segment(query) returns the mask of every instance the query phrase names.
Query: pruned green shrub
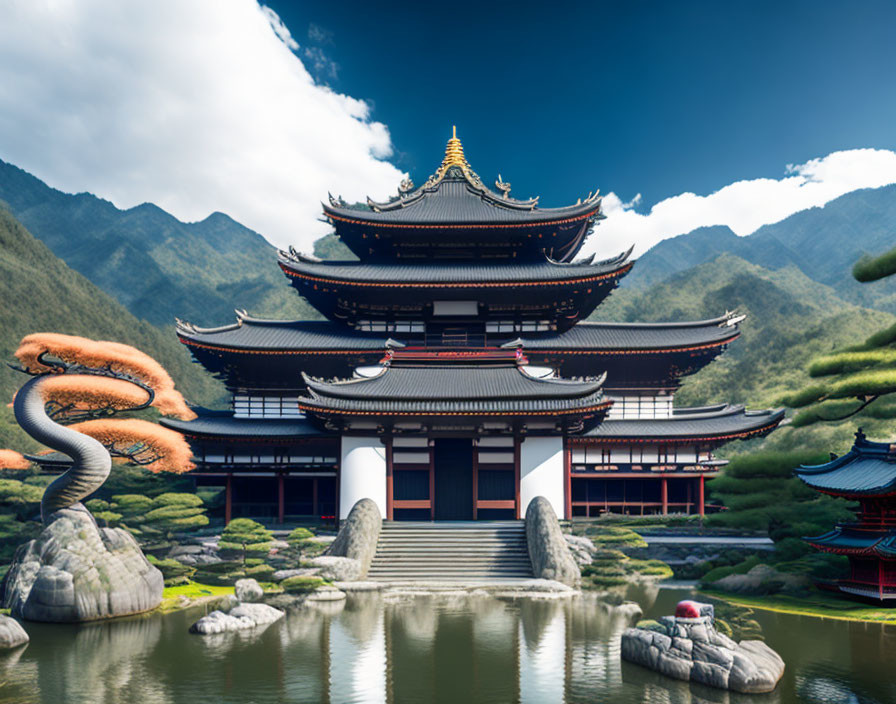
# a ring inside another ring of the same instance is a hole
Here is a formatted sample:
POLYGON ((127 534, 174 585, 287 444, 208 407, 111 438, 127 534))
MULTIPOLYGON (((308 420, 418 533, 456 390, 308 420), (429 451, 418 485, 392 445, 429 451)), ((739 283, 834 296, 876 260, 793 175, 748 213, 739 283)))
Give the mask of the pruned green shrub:
POLYGON ((222 533, 218 545, 219 550, 228 555, 239 557, 243 562, 252 557, 258 558, 267 555, 272 546, 273 537, 272 533, 259 523, 247 518, 238 518, 231 521, 222 533))
POLYGON ((295 576, 286 579, 280 582, 280 586, 288 593, 305 593, 313 591, 327 583, 322 578, 314 576, 295 576))

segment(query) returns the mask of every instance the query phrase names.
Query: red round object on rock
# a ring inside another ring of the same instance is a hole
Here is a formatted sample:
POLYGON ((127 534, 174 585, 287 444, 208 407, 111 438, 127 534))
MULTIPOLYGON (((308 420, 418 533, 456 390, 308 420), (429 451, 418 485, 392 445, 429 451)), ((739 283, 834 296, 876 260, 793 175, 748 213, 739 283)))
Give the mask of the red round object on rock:
POLYGON ((700 606, 697 602, 690 600, 683 600, 677 604, 675 612, 675 617, 680 618, 700 618, 700 606))

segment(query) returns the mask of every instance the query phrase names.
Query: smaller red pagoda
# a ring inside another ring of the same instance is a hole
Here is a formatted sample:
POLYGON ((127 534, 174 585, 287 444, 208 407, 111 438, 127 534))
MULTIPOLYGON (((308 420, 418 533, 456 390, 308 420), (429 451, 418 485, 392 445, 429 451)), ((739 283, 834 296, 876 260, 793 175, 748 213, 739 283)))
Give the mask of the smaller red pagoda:
POLYGON ((805 540, 822 551, 848 556, 850 565, 850 577, 837 581, 835 586, 840 591, 850 595, 882 602, 896 599, 896 444, 869 441, 859 428, 852 450, 823 465, 799 467, 794 473, 807 485, 823 493, 858 501, 860 505, 855 522, 841 524, 826 534, 805 540))

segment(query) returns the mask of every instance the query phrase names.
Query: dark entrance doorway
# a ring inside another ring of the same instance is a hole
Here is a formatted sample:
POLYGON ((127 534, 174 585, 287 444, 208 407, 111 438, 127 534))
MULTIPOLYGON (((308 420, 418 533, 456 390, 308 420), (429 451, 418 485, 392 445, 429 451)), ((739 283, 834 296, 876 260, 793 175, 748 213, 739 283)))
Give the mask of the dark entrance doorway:
POLYGON ((471 438, 438 438, 434 440, 435 500, 435 520, 473 520, 473 446, 471 438))

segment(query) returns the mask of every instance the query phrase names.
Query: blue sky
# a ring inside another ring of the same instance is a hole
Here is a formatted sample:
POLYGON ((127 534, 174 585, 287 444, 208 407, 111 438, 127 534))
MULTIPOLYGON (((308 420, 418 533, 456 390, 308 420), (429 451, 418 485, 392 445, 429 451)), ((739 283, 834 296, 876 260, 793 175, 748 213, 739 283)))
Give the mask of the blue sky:
POLYGON ((183 220, 195 221, 221 210, 280 245, 308 250, 330 227, 320 220, 320 203, 331 192, 352 200, 389 198, 406 171, 419 183, 436 168, 454 123, 472 164, 488 184, 500 173, 519 197, 541 195, 541 205, 563 205, 600 187, 607 217, 587 246, 609 256, 634 244, 638 254, 662 239, 708 225, 729 225, 739 236, 855 189, 896 183, 896 40, 896 2, 763 2, 467 3, 245 0, 83 0, 62 4, 11 0, 0 4, 0 156, 66 192, 89 191, 125 208, 151 201, 183 220))
POLYGON ((896 2, 518 2, 387 3, 269 2, 299 42, 339 64, 335 74, 327 64, 314 71, 319 79, 374 106, 373 117, 389 126, 396 152, 394 164, 421 177, 431 170, 452 123, 456 123, 472 165, 489 178, 499 169, 521 195, 542 194, 542 203, 560 204, 597 185, 628 200, 641 192, 644 206, 686 190, 706 194, 740 178, 779 177, 787 163, 797 164, 841 149, 896 146, 896 40, 896 2))

